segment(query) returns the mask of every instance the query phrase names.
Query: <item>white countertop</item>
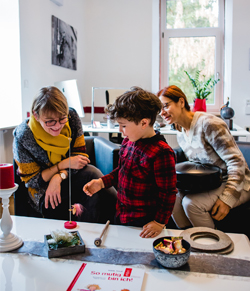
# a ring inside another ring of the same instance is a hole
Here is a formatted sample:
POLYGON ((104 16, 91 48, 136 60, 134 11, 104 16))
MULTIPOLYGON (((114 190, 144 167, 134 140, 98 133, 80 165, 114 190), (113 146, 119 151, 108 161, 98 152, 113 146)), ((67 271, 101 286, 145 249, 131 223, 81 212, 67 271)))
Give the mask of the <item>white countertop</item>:
MULTIPOLYGON (((51 259, 24 254, 4 253, 0 253, 0 291, 21 290, 33 291, 38 290, 49 290, 57 291, 66 290, 82 263, 81 261, 77 261, 61 259, 51 259)), ((140 267, 146 271, 141 291, 164 290, 210 290, 233 290, 240 289, 241 291, 250 290, 250 278, 231 276, 185 272, 165 269, 160 269, 152 268, 141 265, 137 265, 133 267, 140 267)), ((102 247, 131 251, 152 251, 152 244, 155 239, 144 239, 139 237, 140 228, 119 226, 110 225, 102 241, 102 247)), ((51 230, 59 229, 63 228, 64 221, 12 216, 13 224, 12 233, 21 237, 23 241, 30 240, 43 242, 44 234, 49 234, 51 230)), ((100 224, 82 223, 78 223, 78 230, 88 248, 95 248, 94 243, 94 239, 99 237, 104 225, 100 224)), ((236 234, 228 234, 234 242, 235 248, 233 252, 227 256, 233 258, 238 258, 250 260, 250 246, 248 238, 244 235, 236 234)), ((164 230, 160 236, 177 236, 181 232, 178 230, 164 230)))
MULTIPOLYGON (((90 123, 83 123, 82 126, 83 126, 83 130, 84 132, 103 133, 119 133, 119 127, 117 126, 114 127, 116 128, 111 128, 106 125, 105 123, 101 123, 101 126, 99 127, 92 127, 90 123)), ((232 130, 230 131, 233 136, 243 137, 250 138, 250 133, 239 126, 235 124, 234 125, 234 130, 232 130)), ((166 135, 176 135, 178 131, 176 130, 172 130, 170 125, 166 125, 165 127, 161 127, 160 130, 161 134, 166 135)))

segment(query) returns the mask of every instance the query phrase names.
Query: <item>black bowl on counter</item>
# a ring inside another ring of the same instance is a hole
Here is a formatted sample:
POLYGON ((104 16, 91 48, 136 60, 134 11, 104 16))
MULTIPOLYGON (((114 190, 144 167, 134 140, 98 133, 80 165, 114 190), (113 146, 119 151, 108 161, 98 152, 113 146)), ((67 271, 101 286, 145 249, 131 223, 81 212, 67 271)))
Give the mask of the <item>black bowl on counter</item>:
POLYGON ((182 239, 182 247, 186 249, 186 251, 185 253, 177 254, 167 254, 159 250, 155 249, 156 244, 157 245, 165 239, 171 240, 171 237, 163 237, 156 239, 153 243, 153 250, 156 260, 163 266, 167 268, 178 268, 186 264, 189 258, 191 250, 191 246, 190 245, 186 240, 182 239))

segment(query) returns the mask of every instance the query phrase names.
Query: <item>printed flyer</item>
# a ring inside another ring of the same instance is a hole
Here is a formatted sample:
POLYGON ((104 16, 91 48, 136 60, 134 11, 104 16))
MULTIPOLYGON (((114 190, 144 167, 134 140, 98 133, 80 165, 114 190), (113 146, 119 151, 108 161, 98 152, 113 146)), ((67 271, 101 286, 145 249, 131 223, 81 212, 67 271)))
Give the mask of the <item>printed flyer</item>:
POLYGON ((66 291, 93 291, 97 290, 106 291, 140 291, 142 285, 144 274, 144 270, 138 268, 134 268, 123 266, 118 265, 98 264, 89 264, 83 263, 75 277, 66 291))

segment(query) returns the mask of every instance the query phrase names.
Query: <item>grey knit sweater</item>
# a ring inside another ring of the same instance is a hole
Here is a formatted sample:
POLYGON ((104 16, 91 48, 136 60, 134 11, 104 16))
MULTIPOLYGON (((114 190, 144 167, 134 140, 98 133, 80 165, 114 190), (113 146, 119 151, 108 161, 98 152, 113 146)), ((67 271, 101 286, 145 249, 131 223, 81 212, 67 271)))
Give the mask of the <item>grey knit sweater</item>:
MULTIPOLYGON (((47 152, 37 144, 32 132, 28 124, 28 119, 26 119, 14 130, 13 135, 14 135, 13 148, 14 158, 18 166, 18 173, 28 189, 30 200, 29 202, 36 210, 41 211, 40 207, 41 203, 44 199, 45 193, 49 183, 44 181, 41 174, 42 171, 53 165, 50 163, 47 152)), ((69 124, 71 129, 72 137, 71 135, 72 140, 70 145, 71 149, 71 155, 78 154, 86 155, 85 141, 80 118, 77 113, 73 108, 69 108, 69 124)), ((71 173, 74 175, 78 171, 72 169, 71 173)), ((66 155, 67 158, 69 151, 66 155)))
POLYGON ((227 180, 225 189, 219 198, 225 203, 231 207, 233 207, 239 198, 243 189, 247 191, 250 189, 250 171, 244 158, 226 124, 222 119, 214 115, 202 112, 195 112, 188 137, 184 130, 177 134, 177 141, 184 152, 188 160, 191 161, 213 165, 215 165, 222 169, 225 174, 227 174, 227 180))

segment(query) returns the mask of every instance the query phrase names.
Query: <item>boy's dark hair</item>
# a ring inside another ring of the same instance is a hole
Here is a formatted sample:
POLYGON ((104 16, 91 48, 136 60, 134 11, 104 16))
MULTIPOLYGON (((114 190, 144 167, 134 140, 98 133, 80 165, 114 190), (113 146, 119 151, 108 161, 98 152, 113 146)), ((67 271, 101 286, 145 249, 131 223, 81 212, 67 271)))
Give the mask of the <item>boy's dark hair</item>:
POLYGON ((151 119, 149 124, 151 127, 155 123, 156 117, 160 112, 162 107, 162 104, 158 97, 152 93, 145 90, 139 87, 132 87, 131 90, 126 92, 120 96, 115 100, 114 104, 108 106, 105 111, 109 116, 110 120, 115 120, 118 118, 124 118, 137 124, 144 118, 151 119))

